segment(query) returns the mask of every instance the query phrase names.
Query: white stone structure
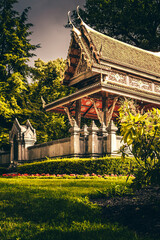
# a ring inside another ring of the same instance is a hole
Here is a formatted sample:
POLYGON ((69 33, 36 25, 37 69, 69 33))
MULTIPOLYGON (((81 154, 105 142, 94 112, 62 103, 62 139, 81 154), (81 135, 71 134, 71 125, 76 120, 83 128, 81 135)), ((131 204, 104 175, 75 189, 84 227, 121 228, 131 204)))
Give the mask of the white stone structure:
POLYGON ((36 141, 36 132, 29 121, 28 119, 25 125, 20 125, 17 119, 15 119, 14 123, 10 132, 9 139, 11 145, 10 156, 10 164, 28 160, 28 147, 34 145, 36 141))
POLYGON ((82 129, 80 129, 75 121, 73 125, 70 130, 71 136, 67 138, 56 140, 50 142, 39 144, 35 144, 36 140, 36 132, 27 119, 26 125, 21 125, 16 118, 10 133, 10 139, 11 149, 9 154, 4 152, 0 154, 0 165, 7 164, 19 164, 27 162, 39 161, 45 159, 47 157, 51 158, 62 157, 99 157, 107 155, 119 155, 119 151, 121 144, 121 136, 116 135, 117 129, 112 120, 107 130, 104 124, 100 127, 97 127, 94 121, 92 121, 91 126, 84 125, 82 129))

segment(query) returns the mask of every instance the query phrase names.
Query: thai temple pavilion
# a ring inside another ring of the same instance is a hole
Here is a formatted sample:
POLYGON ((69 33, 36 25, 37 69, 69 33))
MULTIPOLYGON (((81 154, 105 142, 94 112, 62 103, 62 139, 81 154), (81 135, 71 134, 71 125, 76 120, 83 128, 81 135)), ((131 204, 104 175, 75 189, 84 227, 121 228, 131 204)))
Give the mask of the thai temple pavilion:
POLYGON ((68 52, 67 65, 63 81, 64 85, 76 87, 76 92, 68 96, 57 100, 44 106, 45 110, 48 111, 67 114, 72 128, 70 129, 71 137, 74 135, 71 148, 72 155, 83 155, 87 154, 94 156, 117 153, 121 144, 120 137, 116 136, 116 127, 113 121, 118 115, 118 109, 120 105, 120 98, 125 97, 134 99, 146 109, 150 109, 154 107, 160 108, 160 57, 151 52, 135 47, 102 34, 94 30, 84 23, 80 16, 81 22, 79 29, 73 26, 72 30, 71 41, 68 52), (98 119, 101 125, 99 129, 93 121, 90 127, 85 126, 81 130, 81 117, 92 119, 98 119), (84 140, 84 136, 88 136, 88 140, 84 140), (84 141, 88 141, 85 146, 84 141), (83 138, 83 144, 80 143, 83 138))
POLYGON ((81 24, 79 30, 73 26, 70 47, 69 45, 66 70, 64 75, 63 84, 75 87, 77 91, 72 94, 63 98, 57 100, 44 106, 44 110, 58 113, 67 114, 71 125, 70 131, 71 136, 67 138, 52 141, 52 142, 35 145, 36 137, 36 132, 28 121, 25 126, 21 126, 16 119, 14 123, 10 135, 11 150, 10 153, 4 153, 0 155, 0 163, 15 162, 22 163, 28 161, 33 161, 43 159, 47 157, 59 157, 70 156, 79 157, 90 156, 94 157, 103 156, 107 154, 117 155, 121 145, 121 137, 116 134, 117 128, 113 122, 118 115, 118 109, 120 105, 120 99, 124 97, 135 99, 143 107, 147 110, 153 107, 160 108, 160 57, 152 53, 130 45, 102 34, 94 30, 85 24, 81 18, 81 24), (91 126, 81 126, 81 118, 88 118, 93 120, 91 126), (97 127, 94 120, 98 119, 101 127, 97 127))
POLYGON ((67 67, 64 78, 63 83, 68 86, 73 86, 77 88, 76 92, 68 96, 48 104, 45 106, 45 110, 62 113, 67 112, 70 120, 74 117, 79 127, 80 127, 81 116, 82 117, 93 119, 99 119, 99 121, 107 126, 110 120, 109 116, 113 111, 112 118, 116 117, 119 104, 119 96, 127 97, 135 99, 148 108, 155 107, 160 107, 160 57, 152 53, 114 39, 98 32, 89 27, 82 20, 80 29, 73 27, 71 41, 69 48, 67 61, 67 67))
MULTIPOLYGON (((73 26, 71 40, 68 53, 67 65, 64 77, 63 84, 76 87, 77 91, 69 96, 59 99, 45 106, 45 110, 60 113, 67 113, 69 119, 72 127, 76 125, 81 128, 81 117, 95 120, 96 119, 100 120, 101 126, 99 136, 107 132, 111 131, 116 128, 113 121, 117 116, 120 103, 119 101, 121 97, 126 97, 134 99, 147 109, 154 107, 160 108, 160 57, 151 52, 147 51, 141 49, 109 37, 94 30, 84 23, 81 18, 81 24, 79 30, 73 26)), ((111 145, 115 145, 116 137, 109 141, 111 142, 105 141, 110 147, 109 151, 105 147, 103 142, 101 153, 112 153, 111 145)), ((92 125, 87 131, 92 132, 91 128, 97 128, 93 122, 92 125)), ((116 145, 112 150, 118 150, 116 145)), ((82 128, 80 132, 84 132, 82 128)))

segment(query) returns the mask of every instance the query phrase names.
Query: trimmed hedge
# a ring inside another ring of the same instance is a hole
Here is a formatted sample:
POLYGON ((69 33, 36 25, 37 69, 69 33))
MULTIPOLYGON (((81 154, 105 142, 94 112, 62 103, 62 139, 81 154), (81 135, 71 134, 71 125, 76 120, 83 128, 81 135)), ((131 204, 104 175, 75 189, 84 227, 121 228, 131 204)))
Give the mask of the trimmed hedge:
POLYGON ((23 174, 23 173, 34 174, 38 173, 40 174, 44 173, 55 174, 80 174, 78 175, 85 174, 92 174, 92 173, 104 175, 105 174, 109 174, 126 175, 130 172, 133 173, 133 169, 137 169, 137 165, 134 159, 132 158, 127 158, 124 160, 121 159, 121 157, 104 157, 106 158, 90 159, 71 159, 73 158, 65 159, 50 159, 45 161, 26 164, 20 165, 17 168, 18 173, 23 174))
POLYGON ((0 175, 7 173, 7 169, 4 167, 0 167, 0 175))

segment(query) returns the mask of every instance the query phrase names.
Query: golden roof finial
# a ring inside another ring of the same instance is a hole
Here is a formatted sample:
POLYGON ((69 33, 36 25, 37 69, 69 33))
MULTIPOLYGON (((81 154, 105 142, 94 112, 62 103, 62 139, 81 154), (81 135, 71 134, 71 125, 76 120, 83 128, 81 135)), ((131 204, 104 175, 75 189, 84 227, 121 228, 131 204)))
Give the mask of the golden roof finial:
POLYGON ((70 13, 72 12, 68 11, 68 23, 70 26, 71 24, 74 29, 75 27, 72 22, 71 19, 70 13))
POLYGON ((84 22, 79 13, 79 6, 77 6, 77 11, 78 19, 82 20, 81 21, 81 25, 85 26, 87 29, 92 29, 84 22))
POLYGON ((71 20, 71 18, 70 13, 72 12, 68 11, 68 21, 69 25, 72 25, 72 31, 76 32, 78 35, 81 35, 80 31, 75 27, 71 20))
POLYGON ((79 6, 77 6, 77 13, 78 17, 81 21, 81 24, 84 23, 79 13, 79 6))

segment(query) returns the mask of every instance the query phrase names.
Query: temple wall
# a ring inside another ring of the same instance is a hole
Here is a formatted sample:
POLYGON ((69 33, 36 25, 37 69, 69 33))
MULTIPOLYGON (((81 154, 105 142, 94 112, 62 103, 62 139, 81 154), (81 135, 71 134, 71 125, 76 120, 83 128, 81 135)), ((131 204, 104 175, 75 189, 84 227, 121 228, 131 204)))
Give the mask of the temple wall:
POLYGON ((52 158, 56 157, 67 156, 71 154, 70 142, 70 138, 64 138, 66 139, 55 140, 47 143, 39 144, 32 146, 28 148, 28 161, 32 161, 44 159, 47 157, 52 158))
POLYGON ((109 155, 120 155, 119 150, 122 144, 121 140, 122 137, 116 135, 117 128, 112 121, 107 129, 105 126, 97 127, 93 121, 89 128, 86 124, 81 130, 76 123, 72 126, 70 130, 71 136, 67 138, 56 140, 50 142, 34 145, 35 141, 31 141, 29 138, 23 139, 25 140, 18 141, 17 148, 15 148, 16 141, 10 141, 11 145, 11 152, 4 153, 0 153, 0 164, 2 165, 11 163, 12 164, 22 163, 29 162, 38 161, 46 159, 46 157, 50 158, 63 157, 99 157, 109 155), (15 149, 18 151, 14 153, 15 149))

